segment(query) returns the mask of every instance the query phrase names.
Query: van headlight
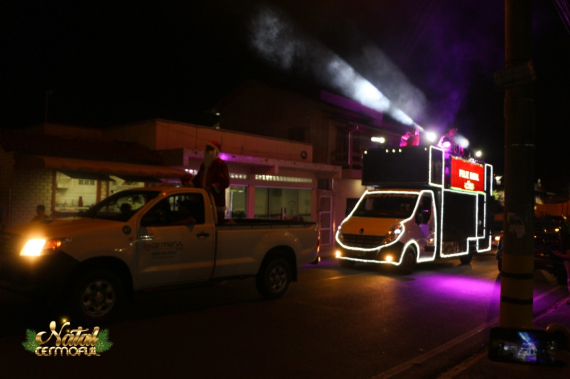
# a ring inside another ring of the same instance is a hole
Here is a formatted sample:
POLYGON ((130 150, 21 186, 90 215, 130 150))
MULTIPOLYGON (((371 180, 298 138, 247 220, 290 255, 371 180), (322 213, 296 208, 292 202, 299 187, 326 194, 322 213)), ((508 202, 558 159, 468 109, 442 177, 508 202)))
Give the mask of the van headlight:
POLYGON ((387 236, 385 240, 385 243, 389 243, 394 241, 398 239, 403 230, 403 228, 401 224, 396 224, 389 228, 389 230, 387 236))
POLYGON ((53 254, 57 252, 71 240, 66 238, 45 239, 41 238, 33 238, 29 239, 22 249, 20 253, 21 256, 36 256, 53 254))

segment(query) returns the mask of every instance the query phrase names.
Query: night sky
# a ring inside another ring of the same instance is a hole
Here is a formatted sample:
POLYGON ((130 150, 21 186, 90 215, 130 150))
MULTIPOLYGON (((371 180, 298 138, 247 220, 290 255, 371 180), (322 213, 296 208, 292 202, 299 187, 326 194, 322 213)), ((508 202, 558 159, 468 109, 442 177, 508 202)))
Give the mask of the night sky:
MULTIPOLYGON (((440 0, 367 1, 363 0, 259 1, 251 0, 76 2, 49 2, 38 0, 0 5, 0 71, 0 127, 21 128, 44 121, 45 90, 53 91, 49 98, 48 121, 82 126, 101 127, 133 122, 154 117, 207 125, 216 121, 208 110, 245 79, 252 78, 279 85, 285 83, 293 87, 323 89, 343 94, 331 78, 318 74, 331 55, 338 57, 370 82, 422 126, 442 133, 452 124, 471 141, 471 147, 483 149, 486 159, 502 173, 504 140, 503 93, 495 89, 492 73, 504 69, 504 2, 495 0, 468 1, 440 0), (288 64, 263 55, 254 43, 256 35, 256 20, 268 12, 287 22, 287 29, 283 33, 289 43, 278 49, 292 52, 288 64)), ((537 177, 553 189, 570 189, 570 168, 566 169, 567 153, 564 144, 570 141, 570 36, 556 11, 554 0, 534 0, 533 5, 533 59, 538 80, 535 85, 537 177)))

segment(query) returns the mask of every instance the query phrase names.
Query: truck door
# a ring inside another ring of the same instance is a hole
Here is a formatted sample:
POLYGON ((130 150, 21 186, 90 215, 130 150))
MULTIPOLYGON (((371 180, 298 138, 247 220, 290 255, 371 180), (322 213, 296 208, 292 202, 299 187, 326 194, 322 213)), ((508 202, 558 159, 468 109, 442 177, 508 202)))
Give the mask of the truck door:
POLYGON ((419 201, 419 205, 416 212, 415 218, 416 224, 418 224, 420 230, 419 237, 417 241, 420 247, 419 261, 424 261, 433 260, 435 257, 435 245, 436 219, 435 221, 436 214, 435 207, 436 205, 433 197, 433 193, 429 192, 424 192, 419 201))
POLYGON ((152 286, 174 284, 197 281, 203 281, 209 279, 213 271, 215 255, 215 225, 205 223, 205 216, 204 199, 202 193, 186 193, 173 195, 163 199, 141 217, 137 238, 137 260, 138 286, 142 288, 152 286))

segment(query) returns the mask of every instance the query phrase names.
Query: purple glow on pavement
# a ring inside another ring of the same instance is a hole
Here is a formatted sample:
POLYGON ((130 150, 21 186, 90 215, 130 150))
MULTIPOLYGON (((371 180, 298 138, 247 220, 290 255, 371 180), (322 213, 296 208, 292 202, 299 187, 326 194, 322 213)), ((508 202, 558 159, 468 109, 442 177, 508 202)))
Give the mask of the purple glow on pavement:
POLYGON ((439 274, 428 277, 430 278, 422 278, 424 285, 436 292, 448 297, 455 298, 464 298, 468 296, 474 299, 487 299, 491 293, 495 292, 500 293, 500 282, 490 281, 489 279, 459 276, 455 276, 443 274, 439 274))

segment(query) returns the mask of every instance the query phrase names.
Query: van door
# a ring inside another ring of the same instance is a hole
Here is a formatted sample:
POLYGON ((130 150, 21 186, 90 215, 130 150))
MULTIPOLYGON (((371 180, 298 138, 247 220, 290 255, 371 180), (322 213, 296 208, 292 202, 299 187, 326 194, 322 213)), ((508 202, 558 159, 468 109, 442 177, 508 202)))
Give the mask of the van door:
POLYGON ((211 276, 214 267, 215 251, 215 225, 205 223, 204 199, 202 193, 187 193, 173 195, 163 199, 141 217, 138 233, 137 258, 138 288, 208 280, 211 276))
POLYGON ((419 257, 418 261, 429 261, 435 259, 436 253, 435 239, 436 233, 436 223, 435 219, 436 215, 435 207, 436 205, 433 197, 433 193, 429 192, 424 192, 419 201, 419 205, 416 212, 415 220, 419 227, 420 231, 419 237, 417 241, 420 247, 419 257))

